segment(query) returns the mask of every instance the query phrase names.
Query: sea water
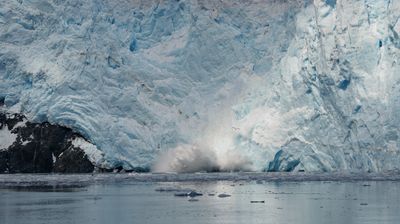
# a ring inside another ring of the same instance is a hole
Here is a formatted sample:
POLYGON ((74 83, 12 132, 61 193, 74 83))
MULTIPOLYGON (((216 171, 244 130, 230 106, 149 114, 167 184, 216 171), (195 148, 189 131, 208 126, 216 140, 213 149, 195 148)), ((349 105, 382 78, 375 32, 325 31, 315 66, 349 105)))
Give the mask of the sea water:
POLYGON ((263 174, 233 173, 235 174, 192 174, 94 175, 0 175, 0 224, 35 224, 48 223, 57 224, 82 223, 86 224, 103 223, 130 223, 134 224, 153 223, 173 224, 188 223, 275 223, 375 223, 400 223, 400 182, 397 175, 380 176, 376 175, 353 175, 263 174), (204 195, 192 198, 184 196, 174 196, 193 191, 204 195), (228 197, 219 197, 223 193, 228 197))

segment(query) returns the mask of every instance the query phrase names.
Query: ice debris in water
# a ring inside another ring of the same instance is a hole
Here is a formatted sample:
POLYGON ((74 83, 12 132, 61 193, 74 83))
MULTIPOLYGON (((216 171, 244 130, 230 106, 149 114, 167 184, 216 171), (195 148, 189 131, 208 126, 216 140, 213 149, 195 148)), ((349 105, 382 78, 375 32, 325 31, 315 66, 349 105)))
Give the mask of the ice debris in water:
MULTIPOLYGON (((400 172, 394 172, 372 173, 303 173, 300 175, 297 173, 221 173, 190 174, 181 174, 177 175, 173 174, 137 174, 133 175, 127 174, 104 174, 100 173, 96 174, 55 175, 41 175, 35 174, 23 175, 0 175, 0 186, 49 186, 58 185, 62 186, 81 185, 89 185, 94 183, 98 183, 133 182, 163 182, 167 183, 182 182, 193 182, 232 181, 244 181, 248 183, 261 179, 267 182, 284 181, 296 182, 303 181, 367 181, 400 181, 400 172)), ((171 190, 171 192, 178 192, 182 189, 175 189, 162 187, 155 189, 161 192, 171 190)), ((188 193, 194 189, 184 189, 183 193, 188 193)))
POLYGON ((263 200, 254 200, 250 201, 250 203, 265 203, 265 201, 263 200))
POLYGON ((195 191, 191 191, 189 192, 183 192, 175 193, 174 196, 181 197, 194 197, 203 196, 203 194, 195 191))
POLYGON ((190 192, 193 190, 189 189, 185 189, 178 187, 158 187, 160 188, 156 188, 155 191, 162 192, 190 192))
POLYGON ((231 195, 224 193, 220 194, 219 193, 218 197, 221 198, 231 197, 231 195))

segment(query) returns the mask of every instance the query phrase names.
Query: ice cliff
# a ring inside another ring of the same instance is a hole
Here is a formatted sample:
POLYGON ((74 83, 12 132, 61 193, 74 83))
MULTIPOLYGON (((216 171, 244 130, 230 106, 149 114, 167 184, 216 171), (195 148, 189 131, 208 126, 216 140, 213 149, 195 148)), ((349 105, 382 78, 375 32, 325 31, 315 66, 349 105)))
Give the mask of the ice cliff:
MULTIPOLYGON (((194 171, 207 170, 332 171, 336 170, 371 171, 396 170, 400 168, 399 140, 400 122, 400 68, 398 60, 400 55, 400 1, 388 0, 175 0, 0 0, 0 104, 6 112, 22 113, 33 122, 48 122, 72 128, 94 144, 103 152, 107 166, 122 166, 126 169, 150 167, 157 171, 194 171)), ((0 132, 0 145, 10 145, 3 138, 5 131, 0 132)))

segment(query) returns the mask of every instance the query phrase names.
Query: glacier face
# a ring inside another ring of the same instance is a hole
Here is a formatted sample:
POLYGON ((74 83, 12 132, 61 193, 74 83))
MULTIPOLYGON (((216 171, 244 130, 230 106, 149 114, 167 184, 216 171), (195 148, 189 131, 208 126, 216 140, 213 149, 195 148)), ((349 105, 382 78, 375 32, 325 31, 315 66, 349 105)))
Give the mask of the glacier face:
POLYGON ((318 171, 348 170, 369 171, 391 170, 400 168, 399 142, 400 84, 398 59, 400 44, 400 2, 388 0, 295 0, 291 1, 261 0, 248 1, 178 0, 84 0, 18 0, 12 1, 0 0, 0 102, 7 111, 23 113, 31 120, 37 122, 47 121, 73 128, 99 148, 111 166, 122 166, 127 169, 152 166, 156 171, 243 170, 291 171, 295 170, 318 171))

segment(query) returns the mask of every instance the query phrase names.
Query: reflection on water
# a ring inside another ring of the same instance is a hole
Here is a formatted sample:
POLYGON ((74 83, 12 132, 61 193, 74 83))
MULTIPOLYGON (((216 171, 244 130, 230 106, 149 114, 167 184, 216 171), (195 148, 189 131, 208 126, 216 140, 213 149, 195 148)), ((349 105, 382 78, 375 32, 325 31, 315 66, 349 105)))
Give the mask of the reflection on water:
POLYGON ((87 189, 83 187, 85 186, 71 185, 73 186, 52 186, 48 185, 38 186, 31 186, 27 185, 29 186, 16 186, 0 187, 0 189, 5 189, 11 191, 33 192, 69 192, 84 191, 87 189))
POLYGON ((397 223, 400 218, 400 182, 385 181, 355 182, 274 182, 252 181, 211 181, 207 182, 152 182, 96 183, 82 187, 54 188, 45 187, 25 188, 6 188, 0 189, 0 224, 34 223, 86 223, 161 223, 165 224, 194 223, 339 223, 397 223), (173 195, 181 189, 191 189, 204 194, 191 201, 186 197, 177 197, 173 195), (232 197, 221 198, 217 196, 222 193, 230 194, 232 197), (251 203, 251 201, 263 201, 266 203, 251 203))

